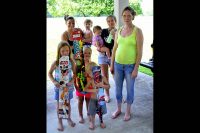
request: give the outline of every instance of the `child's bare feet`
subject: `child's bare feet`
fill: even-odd
[[[58,127],[57,130],[60,131],[64,131],[64,128],[63,127],[61,128]]]
[[[90,128],[90,130],[94,130],[95,128],[94,124],[90,122],[89,130]]]
[[[68,120],[68,124],[72,127],[73,127],[77,124],[75,123],[71,120],[71,119],[70,117]]]
[[[60,131],[64,131],[64,129],[63,125],[62,120],[59,120],[58,125],[58,126],[57,130]]]
[[[102,128],[106,128],[106,125],[104,123],[100,123],[100,127]]]
[[[82,125],[85,121],[83,117],[80,117],[79,123],[82,123]]]

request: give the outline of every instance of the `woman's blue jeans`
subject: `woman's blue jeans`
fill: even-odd
[[[117,102],[119,104],[123,103],[122,102],[122,100],[123,96],[122,98],[123,83],[124,79],[126,80],[126,84],[127,96],[126,101],[128,104],[132,104],[134,99],[134,88],[135,78],[132,78],[131,75],[134,68],[135,64],[120,64],[116,62],[114,62],[114,77],[116,89],[115,90]]]

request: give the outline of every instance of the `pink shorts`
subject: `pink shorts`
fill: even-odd
[[[89,98],[91,97],[91,93],[84,94],[76,90],[76,95],[82,97],[86,96],[84,97]]]

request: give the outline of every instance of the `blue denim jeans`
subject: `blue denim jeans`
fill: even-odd
[[[132,104],[134,99],[134,88],[135,78],[132,78],[131,75],[134,68],[135,64],[120,64],[116,62],[114,62],[114,77],[116,89],[115,90],[117,102],[118,104],[122,103],[122,95],[123,83],[124,79],[126,80],[126,84],[127,96],[126,101],[128,104]]]

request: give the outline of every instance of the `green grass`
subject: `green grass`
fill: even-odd
[[[152,73],[151,69],[141,66],[139,66],[139,71],[146,74],[150,76],[153,76],[153,71]]]

